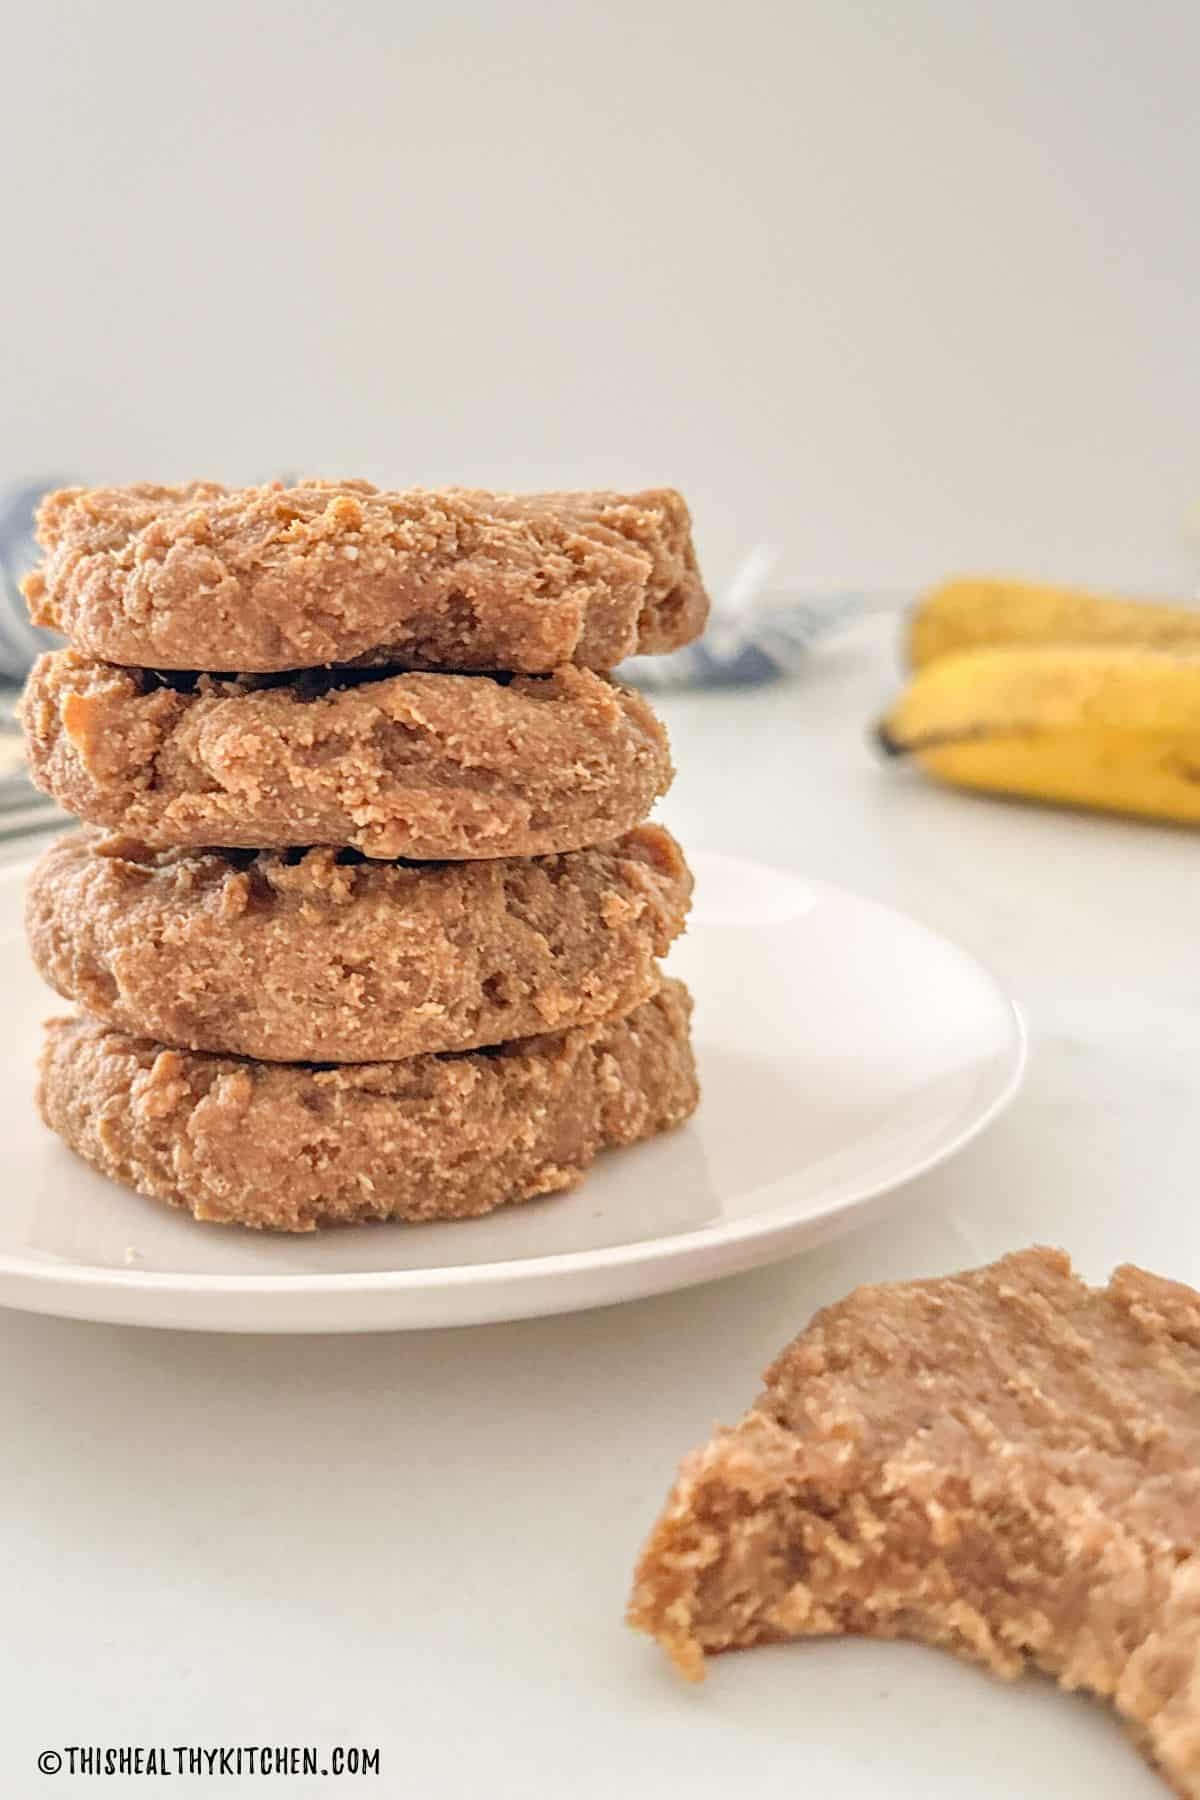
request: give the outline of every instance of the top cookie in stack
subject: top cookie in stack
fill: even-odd
[[[212,483],[59,491],[43,502],[37,524],[46,562],[25,584],[33,621],[65,634],[81,652],[124,666],[263,673],[345,664],[540,674],[570,664],[604,672],[635,653],[660,653],[685,645],[702,631],[709,606],[693,553],[689,513],[681,496],[669,488],[625,496],[605,492],[519,496],[455,489],[383,492],[364,482],[310,482],[233,490]]]
[[[656,968],[686,912],[691,876],[669,835],[640,825],[672,775],[665,733],[646,701],[606,674],[624,656],[675,649],[699,634],[708,613],[684,503],[678,493],[494,495],[463,489],[385,493],[362,482],[232,489],[212,484],[59,492],[44,502],[38,524],[47,559],[26,585],[32,616],[72,640],[34,667],[23,708],[33,778],[99,832],[50,854],[30,889],[30,943],[46,978],[96,1017],[53,1027],[42,1077],[46,1119],[99,1168],[206,1217],[302,1229],[338,1218],[458,1216],[571,1184],[598,1149],[676,1124],[696,1103],[685,994]],[[505,870],[498,881],[451,881],[439,864],[483,860]]]

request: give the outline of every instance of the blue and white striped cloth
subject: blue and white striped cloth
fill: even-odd
[[[37,562],[39,553],[33,537],[33,524],[36,507],[43,494],[58,486],[67,485],[66,480],[46,480],[10,490],[0,496],[0,676],[10,681],[21,681],[37,655],[56,641],[53,636],[30,625],[20,588],[20,580]]]
[[[671,654],[631,659],[617,671],[624,678],[647,689],[755,686],[798,672],[814,643],[864,613],[899,607],[907,596],[877,591],[841,591],[812,595],[770,585],[778,553],[764,544],[748,552],[726,589],[715,597],[707,630],[699,641]]]

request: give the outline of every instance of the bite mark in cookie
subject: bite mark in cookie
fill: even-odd
[[[657,1638],[687,1676],[700,1676],[707,1653],[797,1637],[845,1633],[913,1638],[953,1650],[1008,1678],[1030,1666],[1110,1700],[1180,1794],[1200,1796],[1200,1293],[1126,1266],[1102,1290],[1085,1287],[1061,1253],[1035,1248],[969,1274],[861,1290],[819,1314],[767,1371],[765,1390],[739,1424],[688,1457],[638,1565],[628,1619]]]

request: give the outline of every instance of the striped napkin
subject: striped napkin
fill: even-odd
[[[21,682],[36,656],[43,650],[54,647],[57,640],[51,634],[33,627],[29,621],[19,582],[37,562],[39,554],[33,535],[34,513],[43,493],[70,483],[64,478],[30,483],[0,494],[0,676],[12,682]]]
[[[797,672],[815,643],[864,613],[898,609],[910,596],[892,591],[840,591],[817,594],[773,587],[770,580],[778,559],[777,550],[763,544],[749,551],[726,589],[715,597],[707,630],[699,641],[670,654],[632,658],[617,671],[625,679],[645,688],[728,687],[761,685]]]

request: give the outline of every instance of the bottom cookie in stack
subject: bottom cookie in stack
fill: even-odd
[[[52,1020],[48,1026],[37,1096],[44,1120],[99,1172],[207,1220],[286,1231],[308,1231],[323,1225],[382,1220],[428,1221],[480,1216],[504,1204],[572,1188],[602,1149],[636,1142],[680,1124],[697,1106],[698,1088],[689,1036],[690,996],[679,981],[664,980],[656,993],[624,1016],[480,1050],[343,1066],[276,1064],[168,1048],[88,1018]]]

